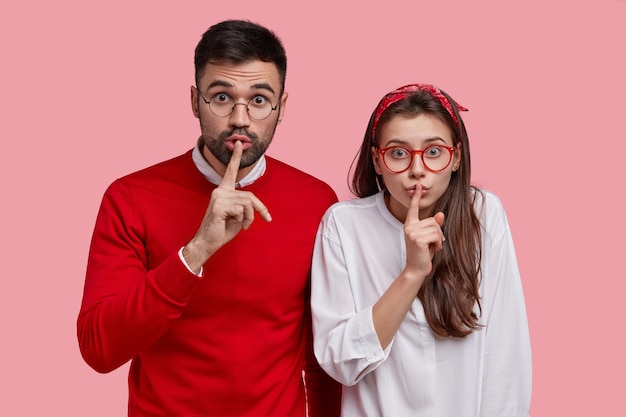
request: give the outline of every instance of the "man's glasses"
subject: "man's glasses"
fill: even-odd
[[[413,155],[419,154],[426,169],[433,172],[438,172],[443,170],[448,167],[452,159],[453,154],[456,148],[442,145],[432,145],[422,150],[412,150],[399,146],[394,146],[381,149],[379,147],[378,151],[382,156],[383,161],[388,170],[394,173],[401,173],[409,169],[412,163]]]
[[[214,115],[221,117],[229,116],[234,110],[236,105],[245,105],[250,118],[256,120],[262,120],[267,118],[279,106],[272,107],[270,100],[260,94],[253,97],[246,103],[236,103],[234,99],[227,94],[223,93],[217,93],[208,100],[203,96],[198,88],[198,93],[205,103],[209,105],[209,108]]]

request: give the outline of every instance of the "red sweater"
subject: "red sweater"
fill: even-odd
[[[106,191],[97,217],[89,254],[83,300],[77,323],[80,348],[85,361],[98,372],[110,372],[131,359],[129,382],[129,416],[305,417],[305,392],[301,372],[306,369],[306,393],[311,417],[338,416],[340,387],[322,372],[312,356],[309,302],[309,273],[315,234],[323,212],[338,199],[329,186],[311,176],[267,156],[267,168],[264,175],[245,189],[252,192],[268,207],[273,219],[269,224],[257,217],[249,229],[240,233],[211,257],[204,267],[204,277],[200,280],[183,265],[176,252],[194,236],[207,209],[213,185],[196,168],[190,152],[117,180]]]

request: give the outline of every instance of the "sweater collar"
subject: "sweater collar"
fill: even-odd
[[[205,159],[201,151],[199,141],[192,151],[192,159],[197,168],[209,182],[216,185],[220,184],[222,177],[217,172]],[[264,153],[259,159],[254,167],[247,175],[235,184],[236,188],[242,188],[251,184],[263,175],[266,169],[266,161]]]

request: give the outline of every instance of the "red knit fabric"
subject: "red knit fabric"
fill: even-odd
[[[244,189],[254,193],[269,209],[274,221],[267,223],[257,216],[250,229],[241,232],[204,264],[204,278],[199,279],[187,270],[177,255],[178,250],[193,237],[207,209],[213,185],[204,178],[192,162],[191,152],[117,180],[106,190],[95,226],[88,261],[83,301],[78,319],[78,340],[83,357],[97,372],[110,372],[131,359],[129,382],[129,416],[305,417],[305,392],[301,375],[307,369],[310,417],[338,416],[340,389],[315,363],[311,352],[308,291],[311,257],[317,227],[324,212],[338,198],[329,186],[310,176],[269,157],[265,175]]]

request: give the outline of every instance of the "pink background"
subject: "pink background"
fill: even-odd
[[[623,168],[626,83],[626,0],[605,0],[498,2],[382,0],[375,7],[339,1],[291,2],[254,1],[218,2],[160,2],[110,0],[102,3],[60,0],[55,2],[29,1],[0,6],[1,181],[3,198],[0,220],[3,275],[0,290],[0,375],[1,383],[0,416],[125,416],[127,365],[107,375],[97,374],[81,360],[75,334],[75,321],[80,302],[89,241],[102,193],[115,178],[191,149],[200,131],[189,105],[189,87],[193,82],[193,50],[203,31],[223,18],[247,18],[265,24],[283,38],[288,54],[288,108],[269,153],[329,182],[343,199],[349,198],[345,174],[361,140],[371,110],[383,93],[409,82],[429,82],[440,86],[471,111],[464,114],[472,146],[474,182],[497,193],[506,205],[516,244],[528,307],[534,358],[533,416],[625,416],[624,267],[624,235]]]

